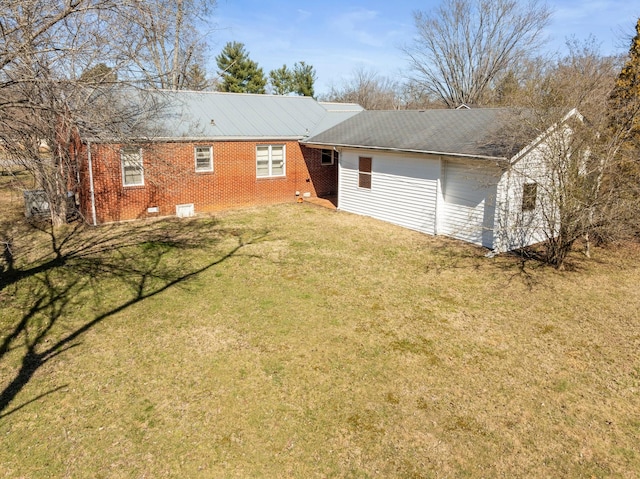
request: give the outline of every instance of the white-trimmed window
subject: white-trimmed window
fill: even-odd
[[[536,206],[537,196],[537,183],[526,183],[523,185],[522,204],[522,210],[523,212],[535,210]]]
[[[359,172],[358,185],[360,188],[371,189],[372,179],[372,157],[359,157]]]
[[[285,176],[286,172],[285,167],[285,145],[258,145],[256,151],[256,171],[257,177],[272,177]]]
[[[335,164],[338,160],[338,151],[337,151],[330,149],[322,149],[321,152],[321,165],[331,165]]]
[[[194,150],[195,152],[195,168],[196,172],[213,172],[213,148],[210,146],[196,146]]]
[[[142,154],[142,149],[138,147],[126,147],[121,149],[122,174],[124,186],[140,186],[144,185],[144,176]]]

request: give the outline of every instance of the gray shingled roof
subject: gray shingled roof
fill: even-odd
[[[324,102],[318,102],[327,112],[322,119],[307,136],[314,136],[352,117],[363,110],[363,109],[360,105],[352,103]]]
[[[164,137],[174,139],[186,138],[209,139],[301,139],[313,133],[318,133],[358,113],[362,108],[357,105],[346,105],[341,108],[319,103],[311,97],[227,93],[215,92],[166,91],[157,93],[163,106],[157,120],[159,129]]]
[[[509,109],[499,108],[482,109],[436,110],[364,111],[335,126],[304,140],[304,144],[351,147],[356,147],[414,152],[423,152],[478,157],[507,158],[513,155],[513,147],[498,136],[504,125],[513,120]]]

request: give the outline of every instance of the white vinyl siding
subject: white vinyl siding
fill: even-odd
[[[195,170],[198,172],[209,172],[213,171],[213,150],[211,146],[198,146],[194,148],[195,152]]]
[[[285,145],[258,145],[256,149],[256,173],[257,177],[272,177],[285,176],[286,170]]]
[[[358,182],[358,186],[361,188],[371,189],[372,185],[372,157],[359,157],[358,162],[359,175]]]
[[[343,151],[340,156],[339,169],[338,207],[342,210],[372,217],[408,228],[430,234],[435,234],[435,218],[438,177],[440,173],[440,163],[438,159],[416,156],[407,157],[390,153],[347,151]],[[360,157],[372,157],[371,189],[359,187],[360,174]]]
[[[504,175],[500,183],[499,196],[500,207],[497,216],[499,234],[496,238],[497,245],[495,249],[501,252],[521,248],[542,242],[553,236],[553,232],[548,231],[550,226],[549,219],[553,219],[555,211],[545,192],[549,180],[540,151],[544,146],[543,142],[512,165],[508,172]],[[524,198],[526,190],[532,187],[524,186],[535,184],[535,204],[531,205]],[[528,194],[533,195],[533,191],[529,190]],[[528,207],[533,206],[531,210],[522,206]]]
[[[537,191],[537,183],[524,183],[523,186],[522,200],[522,204],[521,208],[523,212],[530,211],[534,211],[536,207]]]
[[[472,163],[452,161],[444,162],[443,177],[443,202],[441,212],[440,232],[445,235],[490,248],[493,246],[495,211],[497,186],[501,173],[498,168],[487,164],[481,160]]]
[[[142,152],[141,148],[135,147],[126,147],[121,150],[121,160],[123,184],[125,186],[144,186],[144,177],[142,156]]]

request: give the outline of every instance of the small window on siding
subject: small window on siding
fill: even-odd
[[[331,165],[335,164],[338,160],[338,152],[334,150],[328,149],[324,149],[322,150],[321,161],[321,165]]]
[[[522,206],[522,211],[531,211],[535,210],[536,206],[537,194],[537,183],[526,183],[523,185]]]
[[[257,177],[264,177],[285,176],[286,172],[285,171],[285,145],[258,145],[256,151],[256,173]]]
[[[372,169],[372,157],[359,157],[359,187],[362,188],[371,189]]]
[[[195,168],[197,172],[209,172],[213,171],[213,152],[211,146],[196,146],[195,149]]]
[[[123,186],[140,186],[144,185],[144,180],[142,156],[142,152],[141,148],[135,147],[126,147],[121,150],[121,158],[123,181]]]

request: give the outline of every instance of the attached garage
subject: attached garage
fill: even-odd
[[[497,167],[465,161],[424,155],[383,152],[372,150],[343,148],[340,161],[338,206],[340,210],[372,217],[428,234],[441,234],[489,248],[493,247],[497,187],[502,171]],[[369,171],[361,173],[359,169],[360,159],[366,159]],[[359,174],[371,175],[365,186],[359,181]]]
[[[472,164],[468,162],[448,160],[444,162],[443,175],[443,202],[440,214],[440,224],[439,233],[489,248],[493,247],[497,187],[501,174],[500,168],[484,165]]]
[[[404,155],[388,152],[343,149],[339,164],[338,205],[341,210],[368,216],[433,235],[436,228],[436,204],[438,200],[438,189],[441,166],[440,160],[419,155]],[[361,159],[367,159],[367,168],[372,171],[361,171]],[[366,175],[369,180],[367,185],[360,181],[361,175]]]
[[[488,109],[462,110],[388,111],[364,111],[322,133],[301,141],[310,148],[330,148],[340,153],[338,177],[338,209],[372,217],[429,234],[449,236],[500,252],[527,246],[542,241],[544,222],[536,211],[523,211],[523,189],[530,181],[545,182],[544,174],[539,174],[532,180],[532,171],[543,172],[535,151],[544,142],[539,138],[517,151],[500,137],[507,122],[515,118],[509,109]]]

